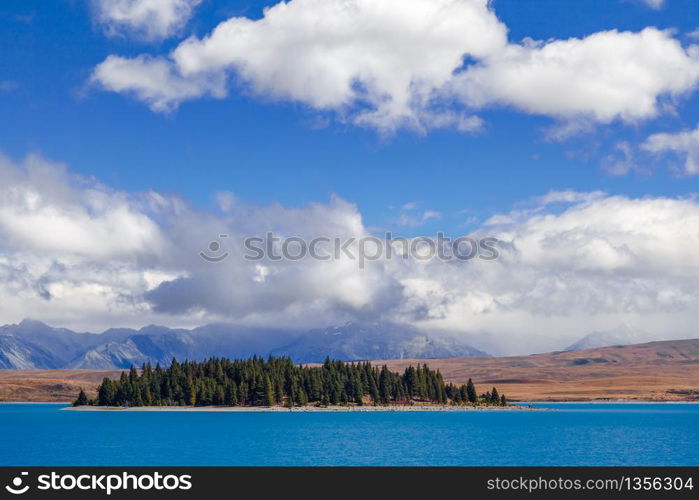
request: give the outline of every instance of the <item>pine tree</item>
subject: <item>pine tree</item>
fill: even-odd
[[[197,401],[196,400],[196,389],[192,377],[188,376],[185,382],[184,386],[184,390],[185,404],[191,406],[195,406]]]
[[[263,406],[273,406],[275,401],[275,400],[270,379],[268,375],[264,376],[263,386],[264,394],[262,402]]]
[[[363,405],[363,400],[362,400],[364,393],[364,388],[359,373],[355,370],[352,377],[352,393],[353,401],[358,405]]]
[[[115,405],[115,400],[116,392],[113,381],[110,379],[105,377],[103,381],[98,390],[98,406],[111,406]]]
[[[369,377],[369,394],[371,398],[374,405],[378,404],[381,398],[380,395],[375,375],[373,371]]]
[[[467,387],[466,385],[462,385],[460,388],[460,400],[464,403],[469,402],[469,397]]]
[[[236,406],[238,398],[236,385],[234,381],[229,381],[226,386],[224,401],[224,404],[228,406]]]
[[[89,404],[89,402],[86,394],[82,388],[81,388],[78,396],[76,400],[74,401],[73,406],[84,406]]]
[[[132,406],[136,406],[138,407],[143,406],[143,399],[142,401],[140,390],[134,390],[131,399],[131,404]]]
[[[382,404],[388,404],[391,397],[391,387],[390,374],[388,369],[386,365],[384,365],[381,370],[379,378],[379,399]]]
[[[302,406],[303,406],[307,405],[309,401],[308,398],[307,394],[303,388],[301,388],[298,393],[297,399],[297,403]]]
[[[148,385],[145,385],[142,389],[142,398],[145,406],[151,406],[153,403],[153,399],[152,394]]]
[[[417,390],[417,376],[415,368],[412,365],[405,369],[404,377],[407,389],[408,395],[411,399],[414,395]]]
[[[238,393],[238,397],[240,405],[248,405],[249,401],[249,387],[247,382],[244,381],[240,383]]]
[[[467,398],[469,402],[473,404],[477,403],[477,393],[475,387],[471,378],[469,378],[466,388],[467,392]]]
[[[219,385],[217,385],[215,391],[214,390],[213,404],[216,405],[223,405],[225,402],[225,390],[223,386]]]

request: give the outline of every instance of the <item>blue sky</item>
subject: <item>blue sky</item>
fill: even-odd
[[[194,326],[213,321],[275,326],[321,327],[346,321],[388,320],[467,338],[473,345],[493,353],[519,353],[563,348],[587,334],[626,335],[638,341],[694,335],[699,297],[699,201],[699,3],[693,0],[494,0],[293,0],[287,3],[221,0],[4,0],[0,14],[0,323],[16,322],[28,316],[60,326],[91,330],[156,323],[172,326]],[[362,270],[349,261],[248,262],[231,246],[231,258],[216,266],[203,262],[198,253],[222,232],[230,242],[271,230],[283,235],[361,237],[386,230],[409,237],[434,234],[492,236],[501,242],[500,258],[493,262],[378,261]]]
[[[227,99],[206,99],[187,102],[171,113],[157,114],[131,98],[101,91],[87,83],[92,69],[110,54],[166,53],[188,34],[205,35],[218,23],[234,14],[260,18],[262,7],[273,2],[206,0],[178,37],[150,43],[130,37],[106,37],[83,2],[4,1],[0,17],[0,76],[8,88],[1,93],[0,148],[15,159],[34,151],[66,164],[77,173],[94,176],[114,187],[130,191],[154,190],[182,195],[202,207],[211,207],[215,191],[225,189],[252,203],[280,202],[287,205],[301,205],[310,200],[324,201],[333,193],[358,204],[368,225],[416,234],[445,230],[452,233],[463,231],[463,210],[481,219],[529,198],[557,189],[596,190],[632,195],[684,195],[698,191],[695,177],[678,176],[663,166],[672,158],[645,159],[653,169],[650,174],[609,175],[600,166],[618,141],[640,142],[653,132],[694,128],[697,120],[697,96],[683,97],[677,116],[667,115],[633,124],[611,123],[562,141],[548,140],[545,131],[554,124],[552,119],[496,107],[479,111],[485,129],[472,135],[445,129],[420,133],[406,129],[385,137],[371,129],[340,123],[327,113],[319,113],[300,103],[276,102],[232,91]],[[562,2],[544,0],[532,2],[497,0],[492,4],[499,19],[509,27],[509,40],[581,37],[607,29],[638,30],[648,26],[676,29],[678,38],[696,28],[699,6],[693,1],[671,0],[659,11],[639,2],[594,1]],[[416,201],[444,216],[419,229],[396,227],[393,207]]]

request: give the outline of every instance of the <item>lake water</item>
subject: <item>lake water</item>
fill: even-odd
[[[82,412],[60,411],[63,405],[41,404],[0,404],[0,465],[332,465],[454,465],[699,465],[699,404],[541,404],[556,411],[286,413],[122,412]]]

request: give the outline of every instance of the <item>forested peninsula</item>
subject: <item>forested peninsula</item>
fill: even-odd
[[[407,367],[403,373],[392,372],[386,366],[376,367],[367,362],[350,363],[328,359],[320,366],[295,365],[288,357],[253,357],[246,360],[233,360],[222,358],[212,358],[202,362],[188,361],[180,363],[175,358],[167,368],[147,363],[139,370],[133,367],[116,381],[105,377],[97,390],[97,398],[91,399],[82,389],[73,406],[133,407],[164,406],[241,406],[258,407],[285,406],[292,407],[341,405],[352,406],[375,405],[450,405],[505,406],[507,402],[505,395],[500,395],[495,387],[479,396],[472,381],[460,386],[444,382],[441,372],[432,370],[425,364]]]

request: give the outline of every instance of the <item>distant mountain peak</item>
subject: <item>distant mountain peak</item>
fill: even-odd
[[[28,329],[35,328],[50,329],[51,327],[45,323],[41,321],[30,318],[24,318],[17,326],[23,329]]]
[[[411,325],[391,322],[347,322],[341,326],[336,325],[321,329],[314,329],[285,346],[274,350],[271,354],[291,357],[295,362],[305,363],[321,361],[326,357],[347,361],[418,358],[441,358],[461,356],[489,356],[484,352],[476,349],[456,339],[447,339],[432,335]]]
[[[613,330],[599,331],[591,332],[566,348],[565,351],[570,351],[618,345],[626,345],[637,344],[653,340],[651,335],[641,330],[636,329],[630,324],[625,322],[617,328]]]

